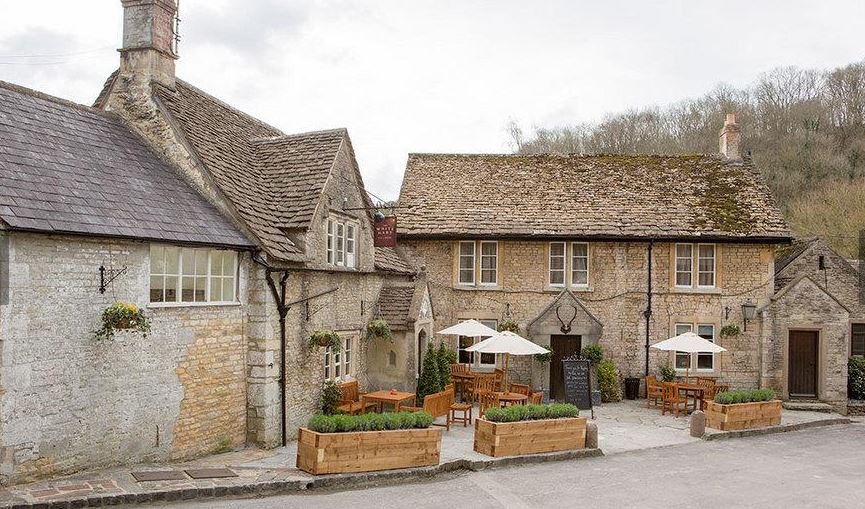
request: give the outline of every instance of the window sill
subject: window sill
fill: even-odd
[[[230,307],[241,306],[242,302],[184,302],[180,303],[172,302],[157,302],[147,304],[146,308],[151,309],[187,308],[188,307]]]
[[[500,286],[496,285],[479,285],[475,286],[463,285],[458,285],[454,286],[454,290],[475,291],[498,291],[503,289]]]
[[[722,294],[722,290],[716,287],[708,288],[686,287],[674,287],[671,289],[671,293],[688,294],[720,295]]]

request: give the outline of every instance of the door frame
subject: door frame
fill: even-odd
[[[783,339],[783,375],[782,379],[783,385],[783,389],[782,398],[786,400],[790,399],[789,386],[790,340],[790,336],[791,332],[815,332],[817,337],[816,380],[816,399],[821,400],[824,394],[824,371],[825,359],[823,329],[809,324],[809,325],[785,327]]]

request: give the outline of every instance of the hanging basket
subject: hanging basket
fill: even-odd
[[[94,332],[96,339],[112,339],[117,331],[127,331],[133,333],[141,333],[145,338],[151,327],[150,320],[140,308],[134,304],[119,301],[112,304],[103,311],[102,316],[102,327],[98,330]]]
[[[366,337],[367,340],[392,340],[392,331],[387,321],[381,319],[371,320],[367,326]]]
[[[310,348],[319,348],[330,347],[334,353],[342,350],[342,340],[340,336],[331,330],[316,330],[309,336],[308,344]]]

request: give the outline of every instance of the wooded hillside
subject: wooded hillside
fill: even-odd
[[[742,89],[721,85],[699,98],[685,100],[667,107],[628,111],[610,116],[600,123],[550,128],[538,127],[526,134],[515,122],[508,127],[514,151],[521,153],[653,153],[666,154],[718,152],[718,135],[727,112],[735,112],[743,134],[742,153],[750,153],[766,179],[796,235],[825,237],[840,253],[850,258],[858,257],[858,232],[865,227],[865,65],[864,61],[828,71],[806,70],[792,67],[780,68],[761,76],[749,87]]]

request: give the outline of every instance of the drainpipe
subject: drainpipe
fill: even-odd
[[[652,314],[652,262],[653,240],[649,240],[647,252],[648,254],[647,287],[647,307],[644,312],[646,329],[645,334],[645,376],[648,376],[650,368],[649,366],[650,332],[650,321]]]

